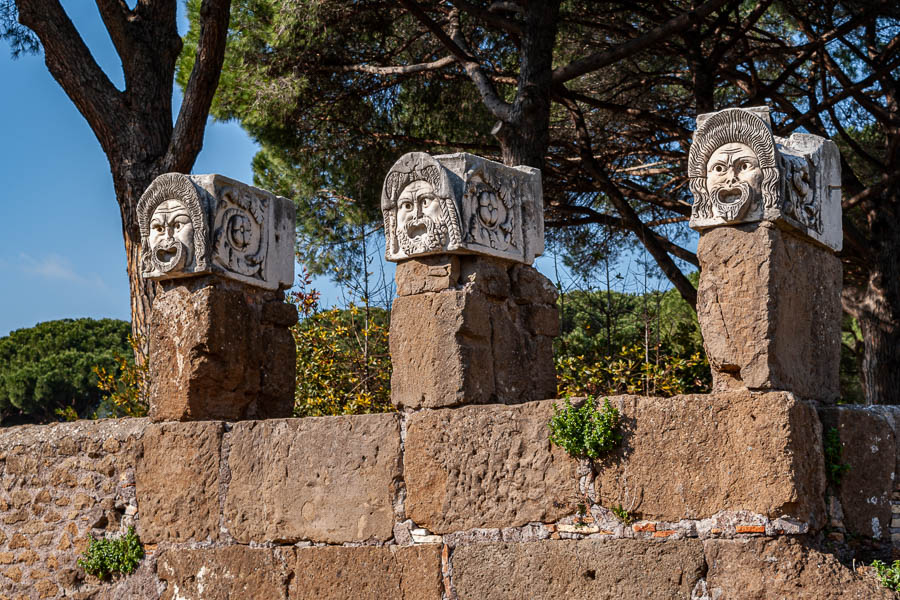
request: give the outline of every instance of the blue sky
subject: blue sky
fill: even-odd
[[[0,126],[5,144],[0,145],[0,212],[6,230],[0,239],[0,337],[14,330],[52,319],[83,317],[129,319],[129,300],[121,224],[108,163],[92,131],[44,66],[42,54],[11,58],[8,45],[0,45],[0,76],[4,93],[0,95]],[[236,123],[208,123],[203,147],[192,172],[196,173],[220,173],[252,184],[251,160],[258,148]],[[122,87],[121,65],[93,2],[70,0],[62,2],[102,68],[117,86]],[[326,278],[314,279],[314,287],[321,291],[324,305],[341,304],[345,297]],[[540,257],[535,266],[554,279],[554,263],[551,256]],[[181,30],[187,28],[182,5]],[[175,113],[181,98],[176,90]],[[624,271],[628,265],[618,265],[616,271]]]

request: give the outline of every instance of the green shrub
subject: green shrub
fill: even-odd
[[[876,571],[877,576],[883,586],[895,592],[900,592],[900,560],[896,560],[889,566],[879,560],[874,560],[871,565]]]
[[[850,470],[850,466],[842,462],[842,446],[837,428],[831,427],[826,432],[824,438],[824,454],[826,470],[826,475],[828,482],[835,486],[840,485],[843,474]]]
[[[554,402],[554,414],[549,421],[550,440],[574,457],[596,459],[613,449],[619,444],[622,438],[619,428],[620,415],[618,410],[611,406],[608,399],[604,399],[604,407],[598,410],[592,397],[588,397],[582,405],[577,407],[573,406],[570,400],[566,398],[565,405],[561,410]]]
[[[94,539],[76,563],[88,573],[102,579],[106,579],[111,576],[121,574],[126,575],[133,572],[144,557],[144,549],[132,526],[125,535],[117,538],[107,539]]]
[[[31,328],[19,329],[0,339],[0,421],[4,425],[48,422],[71,417],[72,413],[82,416],[90,414],[102,400],[93,367],[98,366],[112,372],[117,369],[115,354],[126,356],[131,352],[128,342],[130,326],[127,322],[109,319],[85,319],[60,320],[41,323]]]

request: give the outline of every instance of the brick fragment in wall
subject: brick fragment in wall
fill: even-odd
[[[511,598],[585,600],[637,598],[668,600],[679,598],[688,600],[706,569],[701,542],[694,540],[658,542],[620,539],[616,540],[550,540],[528,543],[491,543],[457,546],[452,556],[454,583],[459,599],[476,598],[480,600],[505,600]]]
[[[841,476],[840,486],[832,486],[832,492],[836,494],[843,512],[843,524],[848,533],[887,540],[891,523],[891,496],[896,483],[895,465],[897,445],[894,431],[881,412],[864,407],[846,405],[822,408],[819,412],[825,430],[836,427],[841,445],[841,462],[850,467]]]
[[[546,278],[531,267],[479,256],[454,256],[446,255],[406,261],[398,265],[396,273],[398,296],[393,303],[391,323],[392,400],[396,406],[410,408],[435,408],[462,404],[513,403],[549,398],[555,395],[555,374],[552,356],[552,338],[560,332],[555,290]]]
[[[216,540],[219,535],[219,472],[221,443],[224,430],[223,423],[216,421],[150,424],[146,430],[136,472],[136,489],[138,508],[140,515],[138,532],[143,541],[153,544],[163,541],[175,542]]]
[[[745,225],[713,228],[703,232],[697,247],[702,272],[698,288],[697,313],[713,375],[713,390],[717,392],[740,388],[790,391],[803,398],[832,402],[839,398],[839,379],[842,270],[840,260],[828,249],[800,238],[769,223],[756,223]]]
[[[293,555],[293,549],[254,548],[234,545],[215,548],[193,549],[172,549],[164,551],[159,558],[157,570],[159,578],[167,584],[161,600],[198,600],[231,598],[245,600],[287,600],[286,590],[289,573],[284,555]]]
[[[225,525],[231,535],[241,543],[260,542],[290,543],[303,540],[337,543],[372,540],[384,541],[391,538],[394,520],[393,503],[400,472],[400,441],[399,418],[396,414],[367,415],[237,422],[229,434],[230,449],[226,458],[231,476],[224,505]]]

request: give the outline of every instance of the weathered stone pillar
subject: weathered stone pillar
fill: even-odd
[[[268,418],[291,416],[296,368],[295,347],[289,328],[298,319],[295,308],[284,302],[284,291],[293,281],[294,205],[288,200],[219,175],[185,175],[172,173],[159,176],[142,196],[138,207],[142,241],[143,276],[160,282],[151,312],[149,345],[150,417],[154,421]]]
[[[841,249],[840,162],[836,144],[818,136],[796,133],[786,139],[772,136],[768,107],[745,109],[730,109],[700,116],[689,156],[689,178],[694,200],[690,226],[702,232],[697,251],[701,267],[697,310],[706,350],[712,368],[714,392],[737,388],[790,391],[804,398],[833,403],[839,396],[839,378],[842,268],[836,253]]]
[[[554,397],[556,392],[552,342],[559,329],[555,287],[530,265],[543,250],[542,196],[539,170],[523,167],[512,168],[465,153],[432,157],[423,153],[409,153],[397,161],[385,179],[382,200],[386,237],[386,259],[399,263],[396,272],[397,294],[391,313],[392,401],[397,407],[428,408],[487,403],[515,403]]]

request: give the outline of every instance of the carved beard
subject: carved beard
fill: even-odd
[[[184,268],[188,254],[179,240],[171,239],[165,239],[156,245],[151,252],[151,261],[160,272],[167,273],[180,270]]]
[[[748,183],[741,181],[732,185],[720,184],[710,189],[710,199],[714,214],[728,222],[733,222],[743,217],[751,206],[756,195],[755,191]]]
[[[429,252],[442,249],[445,245],[448,237],[447,232],[447,225],[443,223],[436,223],[430,218],[425,216],[409,220],[404,228],[399,228],[397,232],[397,239],[402,249],[407,256]]]

